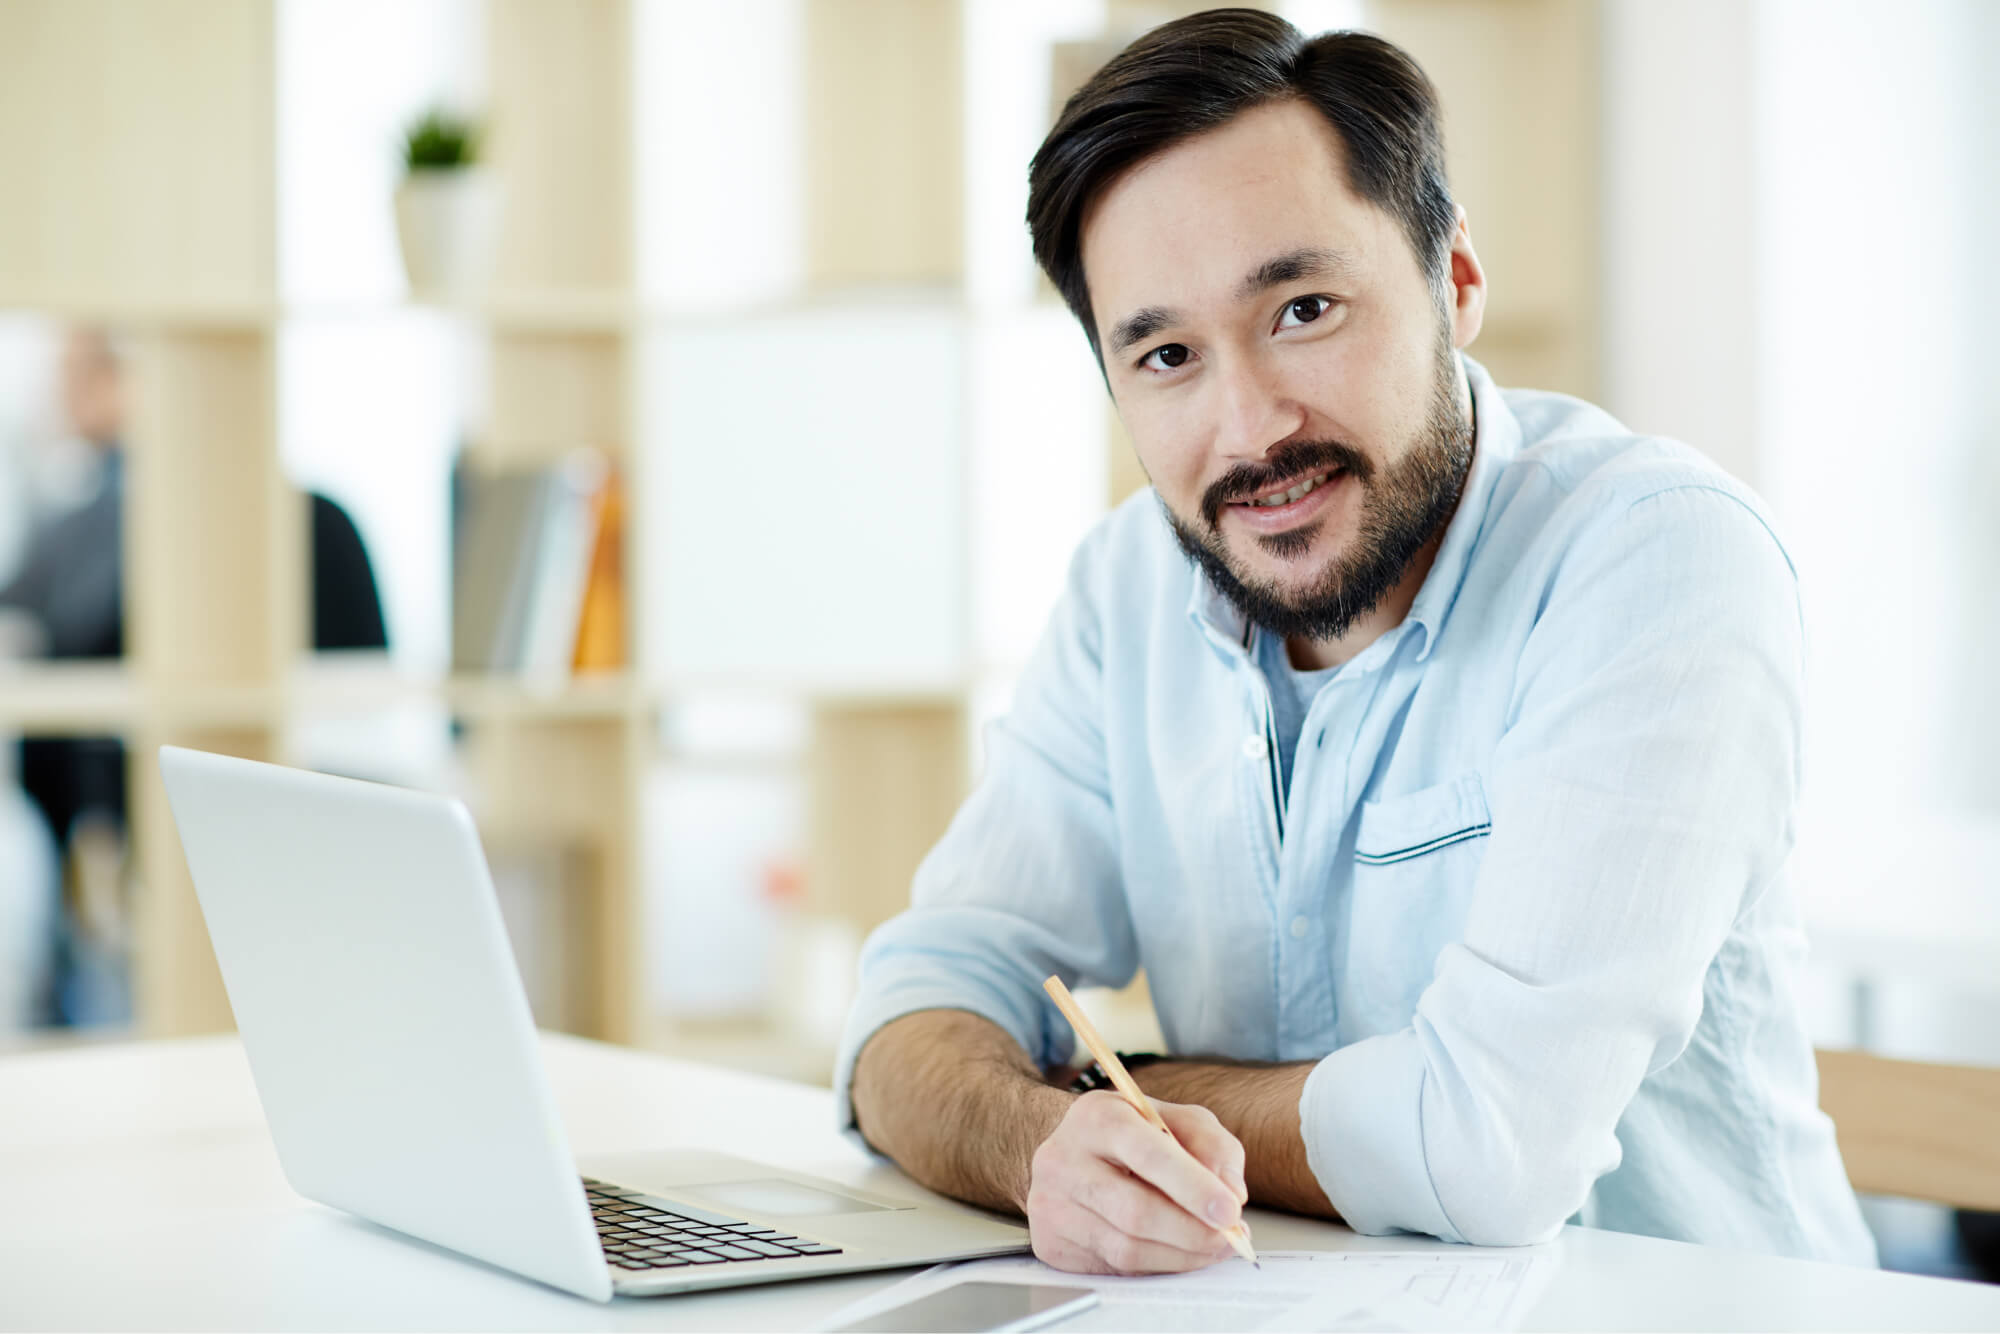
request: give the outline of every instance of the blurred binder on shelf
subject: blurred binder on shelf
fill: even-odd
[[[526,573],[537,551],[546,485],[541,474],[465,475],[459,499],[453,563],[453,670],[475,673],[511,671],[517,662],[519,629],[523,621],[529,579]]]
[[[624,494],[620,478],[614,470],[598,493],[596,507],[596,543],[584,596],[572,667],[578,673],[614,671],[626,666],[623,567]]]
[[[453,561],[453,670],[458,673],[516,675],[547,680],[564,678],[570,671],[623,665],[622,582],[619,573],[620,491],[613,471],[600,453],[579,450],[552,466],[490,473],[467,473],[460,479]]]

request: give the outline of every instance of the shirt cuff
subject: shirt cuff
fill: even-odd
[[[1464,1239],[1445,1214],[1429,1173],[1421,1123],[1426,1067],[1414,1033],[1406,1031],[1364,1039],[1325,1056],[1308,1077],[1300,1103],[1301,1131],[1310,1168],[1331,1203],[1353,1230],[1370,1235],[1412,1231],[1459,1243]]]

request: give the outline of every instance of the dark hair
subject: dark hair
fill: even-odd
[[[1027,215],[1035,256],[1085,330],[1094,352],[1102,359],[1081,257],[1080,223],[1088,205],[1120,172],[1190,137],[1219,126],[1251,107],[1297,97],[1319,110],[1344,142],[1350,188],[1399,221],[1434,288],[1441,284],[1456,216],[1447,181],[1438,103],[1434,87],[1416,62],[1398,47],[1370,34],[1335,30],[1308,40],[1283,18],[1253,9],[1209,10],[1156,27],[1115,55],[1071,97],[1030,165]]]

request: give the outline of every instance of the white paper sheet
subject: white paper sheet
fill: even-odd
[[[1260,1254],[1262,1271],[1237,1258],[1188,1274],[1127,1278],[1074,1275],[1055,1270],[1030,1257],[1011,1257],[938,1266],[837,1312],[824,1327],[830,1329],[968,1280],[1089,1286],[1100,1293],[1099,1306],[1048,1328],[1069,1332],[1131,1330],[1160,1334],[1188,1331],[1504,1330],[1517,1327],[1556,1270],[1554,1247],[1505,1250],[1374,1252],[1273,1251]]]

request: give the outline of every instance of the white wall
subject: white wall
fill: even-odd
[[[1985,679],[2000,642],[2000,466],[1991,367],[2000,349],[1990,317],[2000,288],[1976,249],[2000,199],[2000,102],[1986,73],[2000,56],[2000,9],[1981,0],[1765,0],[1664,5],[1610,0],[1605,31],[1607,405],[1635,427],[1681,436],[1755,484],[1770,502],[1800,570],[1808,624],[1808,771],[1798,859],[1804,905],[1833,966],[1883,972],[1869,1034],[1881,1048],[1934,1058],[2000,1061],[2000,785],[2000,707]]]
[[[2000,874],[2000,809],[1969,782],[1993,736],[1983,682],[1967,681],[1968,627],[1989,621],[1986,590],[1999,567],[1988,544],[1996,497],[1974,420],[1982,393],[1977,367],[1999,350],[1970,295],[1977,183],[1965,170],[1999,148],[1992,123],[1975,114],[1977,0],[1923,0],[1887,7],[1850,0],[1765,0],[1760,19],[1759,371],[1761,471],[1802,568],[1813,664],[1809,693],[1812,778],[1805,830],[1824,857],[1814,888],[1822,909],[1872,929],[1960,934],[1983,919],[2000,945],[1994,878]],[[1856,864],[1883,868],[1870,880],[1842,873]]]
[[[1974,250],[2000,199],[2000,100],[1985,73],[2000,55],[2000,8],[1980,1],[1694,0],[1674,5],[1608,0],[1604,26],[1606,405],[1635,428],[1677,436],[1702,449],[1766,495],[1800,569],[1808,623],[1808,773],[1798,860],[1803,898],[1829,968],[1883,972],[1869,1034],[1881,1047],[1934,1058],[1993,1059],[2000,979],[2000,712],[1984,667],[2000,650],[2000,458],[2000,416],[1986,387],[2000,346],[1990,321],[2000,283]]]
[[[806,688],[907,686],[955,680],[966,670],[963,317],[954,307],[857,303],[760,316],[687,322],[649,336],[641,355],[644,447],[651,461],[639,501],[657,538],[647,546],[650,597],[641,661],[654,676],[797,682]]]
[[[805,279],[803,0],[732,0],[726,4],[690,4],[683,0],[637,0],[632,14],[636,271],[638,291],[649,306],[681,312],[756,309],[796,297]]]
[[[1607,0],[1603,10],[1604,168],[1603,218],[1605,406],[1633,429],[1682,439],[1754,485],[1757,479],[1754,269],[1753,50],[1754,6],[1738,0]]]

